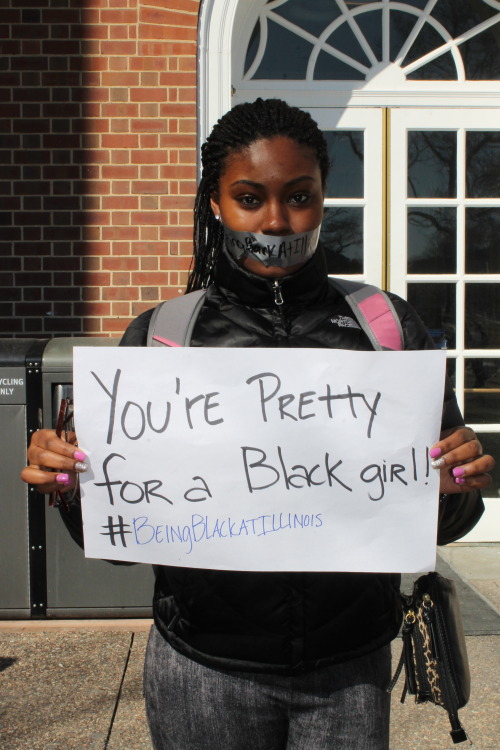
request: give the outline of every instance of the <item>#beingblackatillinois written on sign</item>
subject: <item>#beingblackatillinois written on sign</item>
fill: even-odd
[[[430,469],[429,449],[439,438],[443,395],[445,356],[441,351],[407,352],[353,352],[318,349],[136,348],[76,347],[74,353],[74,389],[76,428],[80,445],[88,456],[89,469],[82,477],[82,506],[86,556],[99,558],[216,569],[249,570],[412,572],[434,569],[435,558],[439,473]]]

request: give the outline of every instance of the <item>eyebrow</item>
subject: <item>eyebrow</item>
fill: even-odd
[[[262,184],[251,180],[242,179],[234,182],[229,186],[243,185],[247,185],[251,187],[258,188],[262,188],[266,187]],[[305,180],[314,181],[314,177],[307,175],[303,175],[288,181],[290,182],[285,183],[285,187],[290,187],[297,183],[301,182]]]

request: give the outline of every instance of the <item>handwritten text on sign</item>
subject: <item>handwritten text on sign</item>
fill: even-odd
[[[439,474],[430,468],[428,449],[439,437],[444,375],[443,352],[353,352],[310,349],[94,348],[75,348],[74,375],[77,432],[80,446],[89,455],[90,469],[82,478],[85,549],[89,557],[218,569],[416,572],[434,567]]]

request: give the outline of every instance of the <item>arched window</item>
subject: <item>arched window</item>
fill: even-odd
[[[402,88],[408,81],[471,81],[500,79],[500,57],[498,53],[498,28],[500,4],[494,0],[461,1],[451,0],[417,0],[402,2],[387,0],[366,0],[358,2],[322,0],[306,3],[301,0],[270,0],[253,4],[258,16],[245,49],[242,82],[262,80],[330,81],[355,81],[370,84],[381,76],[390,82],[392,88]]]

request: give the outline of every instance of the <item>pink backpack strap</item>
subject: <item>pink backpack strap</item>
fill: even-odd
[[[386,293],[374,286],[355,281],[329,278],[330,285],[342,293],[354,314],[357,321],[368,337],[375,350],[392,350],[399,351],[404,349],[404,338],[401,323],[392,302]]]

